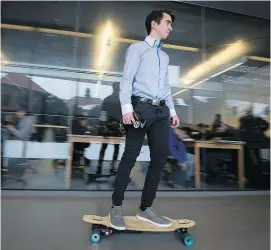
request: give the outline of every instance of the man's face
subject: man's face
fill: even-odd
[[[165,13],[164,12],[163,17],[160,22],[160,24],[158,24],[155,22],[154,21],[154,26],[157,34],[159,35],[161,40],[166,39],[169,35],[172,30],[172,21],[171,16]]]

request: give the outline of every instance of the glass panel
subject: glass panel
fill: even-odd
[[[68,158],[75,159],[76,149],[69,151],[70,144],[68,134],[74,133],[74,124],[88,124],[88,135],[105,137],[100,131],[104,121],[103,105],[107,97],[112,96],[114,83],[119,83],[123,69],[126,51],[132,42],[144,40],[146,33],[144,23],[147,14],[154,9],[173,9],[176,19],[171,33],[163,48],[170,58],[170,82],[177,112],[181,121],[180,127],[189,127],[197,131],[197,123],[213,124],[215,114],[222,114],[222,121],[238,129],[240,116],[244,115],[249,107],[252,107],[253,114],[269,121],[270,81],[270,38],[268,21],[201,7],[184,3],[167,2],[64,2],[20,3],[4,2],[2,14],[3,24],[16,24],[30,27],[25,30],[19,25],[14,30],[2,25],[1,56],[2,65],[1,80],[1,108],[4,124],[19,124],[20,119],[16,114],[19,107],[27,108],[32,117],[35,130],[25,147],[21,141],[5,137],[9,147],[4,150],[2,159],[19,159],[22,153],[35,171],[26,176],[27,186],[22,186],[22,182],[2,182],[3,188],[54,189],[91,189],[112,190],[113,176],[86,184],[84,173],[95,173],[99,166],[99,160],[102,144],[96,141],[87,144],[80,152],[89,162],[73,162],[68,166]],[[135,167],[132,171],[128,189],[142,190],[146,172],[150,159],[147,139],[145,141]],[[204,65],[211,57],[228,48],[239,39],[248,45],[244,52],[232,51],[213,61],[215,67],[207,74],[201,74],[201,69],[192,75],[197,78],[192,80],[186,75],[200,65]],[[106,22],[110,20],[113,33],[108,53],[103,59],[104,68],[99,65],[103,42],[100,35],[106,30]],[[162,179],[158,190],[176,190],[185,188],[184,173],[178,168],[173,174],[176,184],[175,188]],[[109,145],[105,152],[103,168],[105,172],[110,171],[115,146]],[[120,145],[116,167],[123,153],[123,145]],[[207,163],[201,158],[202,177]],[[54,32],[41,30],[37,31],[33,27],[54,29]],[[205,177],[200,188],[214,188],[205,184]],[[118,98],[113,94],[112,105]],[[69,174],[69,166],[71,166],[71,180]],[[188,149],[194,155],[193,147]],[[233,59],[224,61],[229,56]],[[35,11],[38,7],[42,13]],[[20,12],[13,11],[20,8]],[[6,166],[11,166],[9,161]]]

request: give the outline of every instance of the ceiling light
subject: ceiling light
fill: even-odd
[[[269,62],[270,64],[271,60],[270,58],[268,58],[260,57],[256,56],[249,56],[248,59],[253,60],[267,62]]]
[[[188,72],[181,78],[186,80],[181,81],[183,84],[188,85],[197,80],[209,74],[215,70],[219,67],[230,62],[243,55],[247,52],[248,48],[247,44],[245,42],[241,41],[237,41],[237,42],[231,45],[225,49],[217,53],[210,58],[208,59],[204,62],[195,67]]]
[[[112,31],[111,24],[112,23],[108,22],[102,36],[101,46],[101,50],[99,59],[98,66],[100,68],[105,66],[105,62],[107,58],[108,59],[109,52],[109,48],[111,43],[112,35]]]

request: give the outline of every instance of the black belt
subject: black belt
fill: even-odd
[[[165,100],[155,100],[142,97],[136,96],[132,96],[131,98],[132,102],[145,102],[153,105],[160,106],[165,106],[166,104]]]

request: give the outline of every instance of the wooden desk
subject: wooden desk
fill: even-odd
[[[123,144],[125,141],[125,137],[105,137],[101,136],[81,135],[74,135],[70,134],[68,135],[69,141],[69,148],[68,163],[66,171],[66,187],[67,189],[70,188],[71,184],[71,174],[72,166],[73,148],[73,143],[79,142],[80,143],[98,143],[117,144]]]
[[[238,150],[238,168],[239,188],[244,188],[244,157],[243,148],[244,142],[232,143],[228,143],[209,141],[199,141],[188,139],[184,139],[185,145],[189,147],[194,147],[195,161],[195,182],[196,188],[200,188],[200,148],[207,148],[230,149],[234,149]],[[73,143],[79,142],[84,143],[96,143],[119,144],[125,144],[125,137],[108,137],[108,138],[100,136],[80,135],[68,135],[69,139],[69,150],[68,163],[66,171],[66,189],[70,188],[71,182],[72,159],[73,153]]]
[[[194,141],[194,147],[195,153],[194,151],[195,157],[195,182],[196,188],[200,188],[200,148],[205,148],[230,149],[234,149],[238,150],[238,172],[239,184],[239,188],[244,188],[245,181],[244,174],[244,155],[243,148],[244,142],[228,143],[223,142],[205,141]]]

